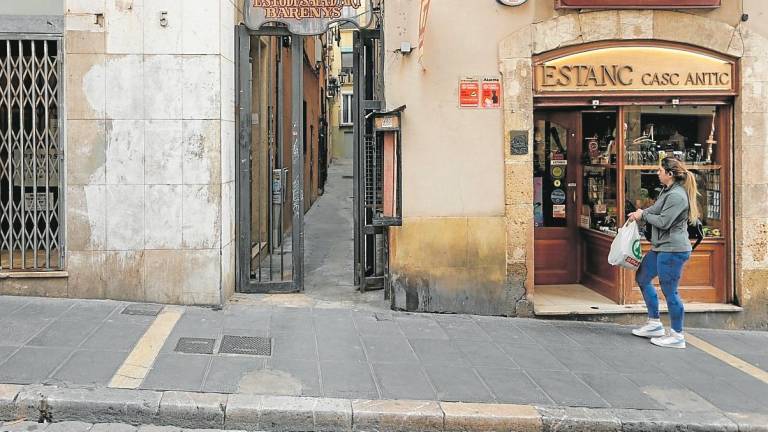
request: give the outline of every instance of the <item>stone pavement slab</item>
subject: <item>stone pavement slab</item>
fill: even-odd
[[[31,384],[44,382],[55,369],[66,360],[73,350],[72,348],[53,348],[31,347],[22,347],[0,365],[0,383],[17,384]]]
[[[77,350],[69,357],[51,377],[51,381],[92,387],[99,386],[106,386],[124,361],[125,357],[125,352],[98,350]]]

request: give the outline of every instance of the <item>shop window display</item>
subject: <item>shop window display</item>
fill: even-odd
[[[625,215],[639,208],[645,208],[652,205],[662,188],[657,176],[659,161],[666,156],[673,156],[685,162],[688,167],[695,175],[700,190],[699,207],[702,211],[701,220],[705,227],[705,236],[710,237],[721,237],[721,169],[716,130],[718,111],[716,106],[642,106],[644,107],[626,107],[624,122],[625,133],[624,172],[626,200],[625,205]]]
[[[582,131],[583,139],[582,160],[584,178],[582,183],[583,187],[581,212],[579,222],[581,227],[612,233],[617,232],[617,161],[618,147],[616,131],[616,112],[587,112],[582,114]]]

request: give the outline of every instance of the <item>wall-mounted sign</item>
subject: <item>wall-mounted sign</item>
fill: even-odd
[[[721,0],[556,0],[556,8],[620,8],[641,8],[646,9],[650,8],[663,9],[676,8],[674,9],[691,8],[713,8],[721,6]]]
[[[478,79],[468,78],[460,79],[459,86],[459,107],[469,107],[476,108],[479,106],[480,96],[480,87]]]
[[[513,155],[524,155],[528,154],[528,131],[510,131],[510,153]]]
[[[691,51],[662,46],[616,46],[599,48],[535,62],[534,87],[537,94],[564,92],[653,91],[715,91],[735,93],[735,65],[733,61],[696,51]]]
[[[495,78],[483,78],[481,82],[481,87],[482,95],[481,102],[484,108],[499,108],[501,103],[501,82],[500,78],[493,77]]]
[[[244,0],[245,22],[250,29],[257,30],[266,23],[282,23],[286,25],[291,33],[299,35],[319,35],[325,33],[332,22],[349,22],[360,28],[368,27],[372,17],[372,7],[371,0]]]
[[[502,90],[500,77],[483,77],[479,78],[473,77],[466,77],[459,80],[459,106],[463,108],[476,108],[497,109],[501,107],[502,98],[501,94]]]

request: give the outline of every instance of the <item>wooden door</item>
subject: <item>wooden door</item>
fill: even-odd
[[[580,260],[577,225],[577,184],[579,160],[579,124],[580,114],[576,111],[547,111],[541,110],[534,113],[534,283],[538,285],[574,284],[579,282]]]

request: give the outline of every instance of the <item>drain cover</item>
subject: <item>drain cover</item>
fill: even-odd
[[[267,337],[254,337],[240,336],[224,335],[218,353],[240,354],[262,356],[271,356],[271,338]]]
[[[136,304],[131,304],[125,307],[121,313],[123,314],[132,315],[157,316],[164,306],[154,304],[134,303]]]
[[[174,350],[174,351],[183,353],[198,354],[213,354],[215,342],[215,339],[180,337]]]

